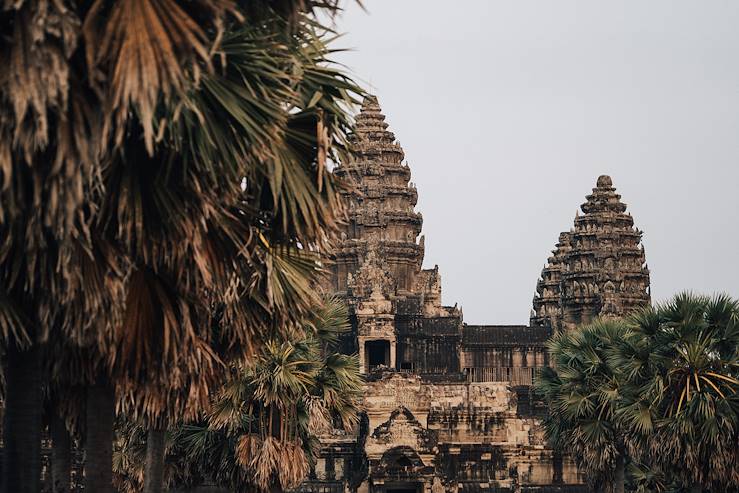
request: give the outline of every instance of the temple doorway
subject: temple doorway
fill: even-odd
[[[374,340],[372,341],[367,341],[365,345],[365,359],[367,367],[366,370],[369,372],[381,366],[390,367],[390,342],[385,340]]]

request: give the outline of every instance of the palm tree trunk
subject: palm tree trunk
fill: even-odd
[[[85,457],[84,476],[84,490],[99,493],[113,493],[112,478],[112,457],[113,429],[115,413],[115,391],[114,387],[107,377],[101,377],[96,384],[88,388],[87,393]]]
[[[616,459],[615,476],[613,489],[614,493],[624,493],[625,483],[625,462],[623,454],[619,454]]]
[[[2,487],[3,493],[39,493],[41,486],[41,441],[43,404],[42,389],[41,350],[36,344],[27,350],[21,350],[13,343],[9,343],[7,353],[6,389],[4,424],[4,457]]]
[[[166,427],[159,428],[153,427],[148,430],[147,439],[146,459],[144,481],[144,493],[161,493],[163,486],[163,480],[165,452]]]
[[[69,493],[71,485],[71,438],[64,419],[54,412],[50,425],[50,432],[52,443],[52,465],[51,469],[52,487],[53,493]]]

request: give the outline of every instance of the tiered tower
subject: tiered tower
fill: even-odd
[[[423,259],[423,240],[417,241],[422,225],[422,215],[414,211],[418,196],[415,187],[409,182],[411,174],[409,167],[403,163],[404,153],[393,133],[389,131],[376,97],[370,96],[365,99],[360,113],[356,118],[356,128],[350,143],[355,156],[354,160],[335,169],[336,175],[344,179],[354,186],[353,190],[345,193],[349,211],[349,220],[335,253],[334,276],[336,292],[346,294],[352,289],[352,277],[359,269],[370,250],[374,250],[376,258],[381,258],[393,281],[394,286],[382,286],[386,296],[406,294],[413,290]]]
[[[560,330],[562,325],[562,310],[560,302],[560,285],[566,257],[571,249],[570,242],[571,233],[567,232],[562,232],[556,245],[543,270],[540,278],[537,283],[536,294],[533,300],[533,309],[531,319],[531,326],[542,326],[547,325],[556,330]]]
[[[574,223],[574,229],[561,235],[554,256],[550,258],[537,287],[532,324],[550,324],[555,328],[571,328],[600,316],[619,316],[650,302],[649,271],[645,263],[645,253],[641,242],[642,232],[634,227],[634,222],[608,176],[603,175],[598,178],[596,187],[581,207],[583,214],[577,214]],[[558,310],[554,304],[557,294],[559,298]],[[557,276],[559,280],[558,293],[555,287]]]
[[[362,371],[369,372],[379,368],[410,369],[426,372],[459,372],[459,341],[461,337],[461,313],[455,308],[441,306],[441,284],[438,268],[423,270],[424,240],[419,237],[422,225],[422,215],[414,210],[418,197],[416,189],[410,182],[411,172],[404,162],[404,152],[389,129],[375,96],[368,96],[356,120],[356,129],[350,140],[355,159],[336,168],[334,172],[354,187],[343,194],[349,211],[348,222],[333,253],[333,291],[347,301],[355,330],[345,338],[345,350],[359,353]]]

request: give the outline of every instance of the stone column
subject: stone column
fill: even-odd
[[[540,367],[541,367],[545,366],[544,355],[544,350],[538,349],[537,349],[535,353],[535,366]]]
[[[512,352],[512,366],[516,368],[518,368],[522,367],[522,353],[521,348],[515,348]]]
[[[389,364],[390,368],[395,369],[396,369],[396,349],[397,343],[395,340],[391,340],[390,343],[390,360]]]

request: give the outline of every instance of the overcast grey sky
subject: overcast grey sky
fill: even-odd
[[[461,303],[466,323],[527,323],[537,278],[560,232],[571,228],[574,214],[601,174],[609,174],[643,234],[655,301],[683,289],[739,295],[739,1],[613,0],[520,0],[500,1],[364,0],[368,13],[349,3],[347,12],[337,20],[337,28],[346,34],[336,45],[354,49],[338,58],[360,79],[372,85],[390,125],[403,146],[420,194],[417,210],[423,212],[427,266],[440,265],[445,304]]]

